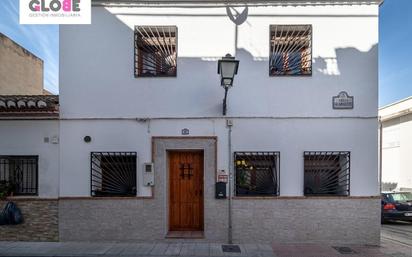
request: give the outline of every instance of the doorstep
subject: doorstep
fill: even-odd
[[[204,238],[204,232],[202,231],[169,231],[166,236],[166,238],[171,239],[175,238],[178,239],[200,239]]]

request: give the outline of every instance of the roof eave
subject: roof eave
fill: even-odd
[[[177,7],[194,6],[232,6],[239,5],[243,6],[248,5],[252,5],[254,6],[259,5],[266,6],[270,5],[275,6],[292,6],[335,5],[352,5],[365,4],[369,5],[372,4],[381,5],[384,0],[265,0],[267,1],[259,0],[246,0],[242,1],[238,0],[204,0],[206,1],[198,0],[92,0],[92,4],[95,6],[104,6],[119,5],[127,7],[128,6],[156,6],[160,7],[167,6]]]
[[[23,113],[0,113],[0,121],[9,120],[59,120],[59,114],[53,114],[35,113],[31,114]]]

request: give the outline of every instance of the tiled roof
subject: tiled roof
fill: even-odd
[[[0,117],[10,117],[8,118],[17,117],[38,117],[59,118],[59,96],[53,95],[0,95]]]

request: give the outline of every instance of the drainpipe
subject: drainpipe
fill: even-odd
[[[383,145],[382,147],[383,139],[383,125],[381,116],[379,116],[379,195],[382,191],[382,153]]]
[[[226,124],[228,129],[228,174],[228,204],[228,244],[232,244],[233,243],[232,238],[232,183],[233,179],[232,164],[233,164],[232,157],[232,137],[231,139],[232,133],[232,127],[233,125],[232,120],[226,120]]]

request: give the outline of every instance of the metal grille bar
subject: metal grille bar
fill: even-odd
[[[3,187],[9,187],[14,195],[38,195],[38,156],[0,156],[0,185]]]
[[[250,196],[279,195],[279,170],[280,152],[234,152],[235,180],[235,188],[237,196]]]
[[[136,152],[91,152],[91,196],[136,196],[136,180],[137,160],[137,156]]]
[[[177,26],[135,26],[135,76],[138,77],[171,76],[176,76],[176,70],[177,66],[176,62],[177,56]]]
[[[350,191],[350,152],[338,152],[333,151],[329,152],[304,152],[304,195],[333,195],[348,196]]]
[[[311,48],[312,40],[312,25],[270,25],[270,53],[269,68],[271,76],[292,75],[311,75],[312,71],[312,52]]]

